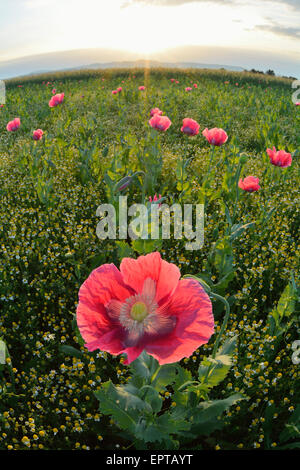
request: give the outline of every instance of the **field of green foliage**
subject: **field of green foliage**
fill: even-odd
[[[12,80],[6,82],[6,102],[0,112],[0,449],[124,449],[130,447],[134,449],[276,449],[300,447],[299,363],[295,343],[299,338],[299,195],[300,108],[293,103],[291,81],[274,77],[219,71],[185,70],[108,70],[54,74]],[[199,278],[211,296],[216,331],[209,341],[179,363],[187,382],[195,381],[211,355],[225,315],[224,305],[230,309],[228,322],[220,338],[220,344],[234,338],[234,345],[225,362],[219,364],[208,392],[199,386],[181,393],[173,379],[157,388],[156,406],[147,422],[143,439],[138,439],[138,431],[129,432],[116,411],[102,408],[100,396],[109,380],[114,386],[127,384],[132,371],[124,362],[124,358],[98,350],[90,353],[84,346],[75,321],[79,288],[94,268],[112,262],[118,267],[123,257],[135,257],[157,250],[163,259],[178,266],[182,276],[189,274]],[[128,196],[128,204],[147,201],[157,193],[165,203],[205,203],[204,247],[190,252],[185,249],[186,240],[159,240],[140,243],[129,240],[100,240],[96,234],[98,206],[103,203],[117,204],[119,194]],[[193,396],[215,406],[227,402],[204,419],[196,434],[189,433],[187,425],[176,426],[176,422],[190,420],[179,412]],[[173,122],[165,132],[154,131],[149,124],[150,112],[156,106]],[[212,147],[201,133],[206,128],[223,128],[229,140],[220,147]],[[292,163],[287,169],[272,164],[266,150],[274,147],[292,154]],[[200,124],[200,133],[190,138],[180,130],[183,118],[191,118]],[[238,188],[238,181],[250,175],[259,178],[260,190],[248,192]],[[63,103],[49,108],[49,101],[55,93],[64,93]],[[7,122],[20,117],[20,127],[12,133],[6,129]],[[42,140],[32,140],[35,129],[43,129]],[[158,428],[154,425],[163,415],[167,424]],[[229,401],[232,396],[243,398]],[[122,91],[112,94],[120,86]]]

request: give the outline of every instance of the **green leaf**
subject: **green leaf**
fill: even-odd
[[[293,313],[295,309],[295,305],[297,298],[297,293],[294,289],[292,285],[293,284],[288,284],[284,290],[281,296],[277,305],[277,313],[278,311],[280,317],[286,316],[288,317]]]
[[[192,427],[192,432],[198,435],[208,435],[215,431],[215,430],[223,428],[224,423],[221,418],[222,414],[233,405],[237,402],[247,398],[240,394],[234,394],[227,398],[222,400],[208,401],[200,403],[195,411],[193,409],[191,414],[194,422],[195,423]]]
[[[255,221],[242,225],[244,224],[236,224],[232,226],[231,231],[230,239],[233,240],[241,236],[245,230],[249,228],[254,226],[256,223]]]
[[[161,410],[163,402],[163,398],[159,395],[158,391],[156,390],[152,387],[148,385],[147,385],[143,387],[142,388],[140,392],[145,391],[141,397],[143,399],[151,406],[153,413],[157,413]]]
[[[175,381],[176,373],[176,364],[168,364],[160,366],[157,360],[153,358],[153,356],[149,355],[144,351],[136,360],[131,363],[130,368],[133,375],[137,375],[143,379],[144,384],[151,385],[155,390],[160,391],[164,389],[167,385],[171,385]]]
[[[133,249],[140,254],[145,254],[150,253],[154,251],[160,251],[162,247],[163,241],[159,239],[155,240],[151,240],[135,239],[137,240],[133,240],[132,245]]]
[[[177,405],[176,410],[178,410],[178,405],[182,405],[186,406],[188,398],[188,393],[184,390],[187,385],[193,382],[193,378],[192,374],[189,370],[177,365],[176,370],[177,370],[177,374],[175,378],[175,382],[173,386],[174,392],[173,398]],[[180,388],[183,387],[182,391],[181,392]]]
[[[146,442],[161,442],[165,441],[171,443],[173,440],[171,436],[180,434],[190,429],[190,423],[184,420],[173,419],[171,414],[165,413],[159,417],[155,417],[155,421],[149,422],[145,420],[141,420],[136,429],[136,434]]]
[[[0,364],[4,364],[6,363],[7,351],[6,344],[0,337]]]
[[[149,383],[150,379],[159,366],[158,362],[153,356],[149,355],[144,351],[143,351],[137,359],[133,361],[130,365],[130,369],[133,375],[137,375],[143,379],[144,379],[145,383]]]
[[[133,255],[133,251],[129,244],[124,241],[116,241],[117,249],[118,253],[118,257],[120,260],[126,257],[132,257]]]
[[[209,388],[212,388],[216,386],[222,381],[224,380],[231,367],[232,364],[230,356],[224,355],[226,356],[218,356],[214,359],[210,358],[205,358],[201,363],[198,370],[200,385],[201,389],[201,384],[205,385]]]
[[[123,404],[124,406],[124,396],[116,391],[116,387],[112,384],[111,380],[103,384],[100,390],[94,393],[99,402],[99,409],[103,414],[111,416],[114,421],[122,428],[129,432],[134,433],[135,429],[137,423],[135,418],[138,417],[135,409],[125,410]],[[126,397],[125,400],[126,403]]]
[[[75,357],[79,359],[84,359],[84,353],[71,346],[67,345],[61,345],[59,348],[59,350],[68,356],[71,356]]]
[[[237,340],[238,336],[236,335],[226,340],[225,340],[223,344],[219,349],[217,355],[228,355],[229,353],[231,356],[235,349],[237,344]]]
[[[168,364],[160,366],[160,367],[157,373],[156,371],[151,378],[151,383],[154,388],[159,391],[163,389],[168,385],[172,385],[175,381],[176,373],[176,364]]]
[[[200,385],[195,387],[195,390],[199,389],[204,389],[205,390],[216,386],[225,379],[232,365],[232,355],[237,343],[237,336],[227,339],[219,349],[217,353],[215,358],[209,357],[204,359],[201,363],[198,370]]]
[[[79,346],[84,346],[85,342],[82,337],[80,333],[79,329],[77,325],[76,315],[73,315],[72,326],[73,329],[75,333]]]
[[[235,275],[235,271],[233,270],[231,271],[230,271],[218,281],[219,282],[214,285],[214,291],[219,292],[224,292],[224,291],[228,286],[230,282],[234,279]]]

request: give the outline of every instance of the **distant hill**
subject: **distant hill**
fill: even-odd
[[[290,75],[295,70],[294,75],[297,76],[298,69],[300,70],[299,64],[290,64],[285,57],[279,59],[270,53],[265,53],[261,51],[246,51],[239,49],[197,46],[182,46],[152,54],[149,59],[142,55],[120,50],[113,50],[97,48],[55,52],[28,56],[7,61],[0,62],[0,79],[5,79],[22,76],[60,71],[69,71],[90,68],[95,69],[143,67],[147,66],[151,67],[184,68],[199,68],[218,69],[222,68],[231,71],[241,71],[253,68],[261,70],[273,69],[278,74]]]
[[[101,68],[105,69],[116,68],[143,68],[147,67],[154,68],[152,67],[159,68],[159,67],[166,68],[200,68],[219,69],[223,69],[231,71],[242,71],[246,69],[236,66],[226,65],[212,64],[208,64],[192,62],[164,62],[149,60],[138,60],[136,61],[108,62],[106,63],[96,63],[74,68],[71,70],[79,70],[84,68],[91,69],[97,69]]]

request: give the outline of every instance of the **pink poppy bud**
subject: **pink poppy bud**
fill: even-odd
[[[271,164],[272,164],[279,167],[285,168],[291,166],[292,162],[292,158],[291,154],[284,151],[285,150],[276,151],[275,147],[273,147],[273,150],[269,149],[268,147],[267,151],[268,156],[269,154]]]
[[[160,193],[158,198],[157,196],[156,193],[153,198],[153,200],[151,196],[149,196],[149,201],[150,203],[155,202],[162,198],[162,196]],[[162,204],[160,203],[158,204],[159,208]]]
[[[155,115],[156,114],[161,115],[164,113],[158,108],[153,108],[152,110],[151,108],[150,115],[151,117]]]
[[[172,124],[170,120],[167,116],[160,116],[159,114],[155,114],[149,121],[150,126],[155,129],[161,131],[166,131],[171,125]]]
[[[34,131],[33,134],[33,139],[37,141],[41,139],[43,135],[43,131],[40,129],[38,129]]]
[[[49,102],[49,107],[55,107],[62,103],[64,99],[64,93],[60,93],[53,96],[52,97]]]
[[[6,127],[7,131],[12,132],[18,130],[20,126],[20,118],[15,118],[15,119],[9,122],[8,123]]]
[[[220,146],[224,144],[228,140],[228,136],[226,132],[222,129],[216,128],[209,130],[206,128],[202,133],[205,138],[206,136],[206,138],[210,144],[216,146]]]
[[[183,126],[181,127],[181,131],[187,135],[190,136],[194,136],[198,134],[199,132],[200,125],[194,120],[189,118],[185,118],[184,120],[183,118]]]
[[[254,192],[259,190],[260,189],[259,182],[259,178],[253,176],[249,176],[244,179],[245,180],[240,179],[238,185],[242,190],[249,192]]]

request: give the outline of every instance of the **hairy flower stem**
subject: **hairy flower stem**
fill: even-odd
[[[211,296],[221,301],[225,306],[226,313],[225,314],[221,328],[213,349],[212,357],[215,358],[218,347],[222,336],[226,328],[230,313],[230,306],[226,299],[223,297],[215,293],[211,292]]]
[[[221,328],[215,343],[214,346],[212,354],[212,358],[215,359],[220,342],[222,336],[226,328],[228,321],[230,313],[230,306],[226,299],[223,297],[215,293],[211,292],[210,291],[209,295],[221,301],[225,306],[226,311]],[[206,372],[206,374],[204,378],[204,383],[206,383],[208,378],[209,373],[213,365],[212,363],[208,368]]]
[[[206,181],[206,179],[209,174],[210,170],[214,155],[215,151],[215,146],[212,146],[211,152],[210,153],[210,157],[209,164],[205,179]]]
[[[235,186],[236,194],[234,206],[233,211],[233,215],[232,219],[233,223],[235,222],[237,205],[238,203],[239,193],[239,189],[238,185],[241,171],[241,164],[239,163],[236,174]]]

